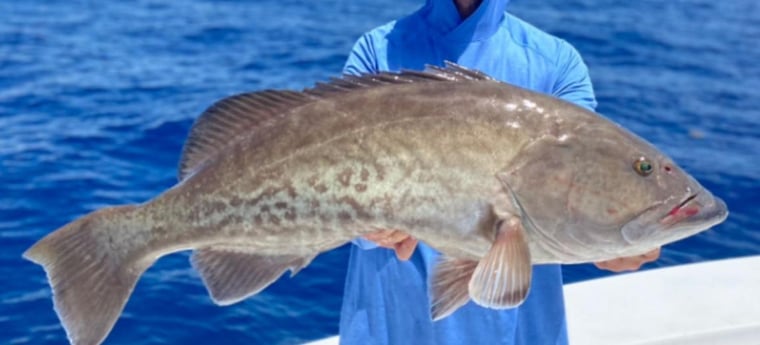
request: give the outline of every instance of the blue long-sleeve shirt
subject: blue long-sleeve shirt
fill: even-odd
[[[365,240],[357,239],[351,250],[340,323],[341,344],[532,344],[567,344],[561,272],[560,265],[534,265],[531,291],[526,301],[519,308],[499,311],[483,308],[470,302],[445,319],[435,322],[430,319],[430,299],[428,295],[428,276],[432,273],[439,253],[421,242],[409,262],[398,261],[393,251],[380,248]],[[356,43],[348,58],[344,71],[353,74],[409,69],[422,70],[425,64],[441,65],[447,60],[482,71],[497,79],[558,97],[593,110],[596,103],[587,69],[576,50],[568,43],[550,35],[505,12],[508,0],[484,0],[475,12],[462,22],[452,0],[429,0],[420,10],[408,16],[381,26],[363,35]]]

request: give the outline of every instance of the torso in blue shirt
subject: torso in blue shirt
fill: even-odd
[[[379,248],[364,240],[357,240],[351,251],[340,323],[341,344],[566,344],[567,340],[560,265],[534,265],[532,287],[527,300],[518,308],[500,311],[482,308],[471,302],[441,321],[431,322],[428,289],[428,277],[433,270],[439,254],[421,242],[412,258],[406,262],[399,261],[391,250]],[[462,22],[452,0],[430,0],[423,8],[409,16],[377,28],[364,35],[355,45],[346,64],[345,72],[355,74],[411,69],[420,70],[427,64],[441,65],[446,60],[483,71],[497,79],[565,99],[590,109],[596,105],[587,70],[577,52],[567,43],[537,29],[505,12],[507,0],[485,0],[471,16]]]

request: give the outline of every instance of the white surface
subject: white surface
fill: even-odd
[[[729,345],[760,345],[760,256],[732,259],[679,266],[616,276],[566,285],[565,296],[570,344],[577,345]],[[310,345],[338,345],[338,337],[332,337],[307,344]]]
[[[302,345],[337,345],[339,344],[339,340],[338,336],[334,336],[332,337],[310,342]]]
[[[760,256],[708,262],[647,271],[582,282],[565,286],[568,330],[572,344],[613,344],[660,345],[691,344],[760,345]]]

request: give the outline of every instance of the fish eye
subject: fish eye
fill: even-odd
[[[636,172],[640,175],[643,176],[647,176],[652,173],[654,169],[653,165],[650,161],[643,157],[640,158],[634,162],[633,167]]]

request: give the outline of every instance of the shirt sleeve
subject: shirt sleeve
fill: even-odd
[[[347,74],[356,75],[367,73],[377,73],[376,54],[371,38],[370,34],[365,34],[356,41],[348,57],[343,69],[343,73]]]
[[[597,104],[587,66],[586,66],[577,50],[565,41],[561,41],[557,54],[558,58],[556,63],[557,69],[556,81],[553,88],[552,93],[554,96],[573,103],[592,111],[596,109]]]
[[[373,73],[377,72],[375,61],[376,61],[376,56],[368,34],[365,34],[355,43],[348,57],[343,69],[344,74],[359,75],[365,73]],[[360,248],[365,250],[377,248],[379,246],[371,241],[358,237],[352,240],[351,242]]]

